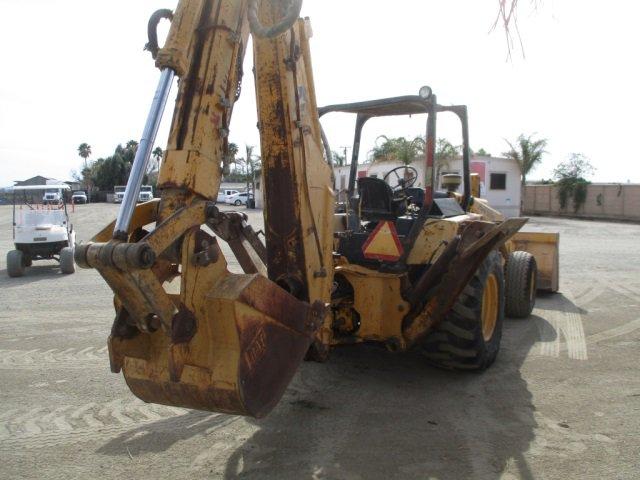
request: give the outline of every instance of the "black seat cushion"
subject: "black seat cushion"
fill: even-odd
[[[392,220],[403,214],[406,209],[406,199],[404,196],[400,198],[395,198],[391,188],[384,180],[372,177],[362,177],[358,179],[358,187],[360,198],[360,211],[362,219],[371,221],[384,220]]]

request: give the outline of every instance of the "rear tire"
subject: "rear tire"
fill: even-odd
[[[68,247],[64,247],[60,252],[60,266],[62,274],[71,274],[75,272],[74,252],[72,248]]]
[[[500,346],[504,316],[504,278],[501,255],[493,250],[483,262],[456,301],[452,309],[438,327],[426,338],[421,350],[430,363],[441,368],[450,369],[482,371],[489,367],[496,359]]]
[[[242,204],[241,200],[236,200],[234,203],[235,206],[240,206]]]
[[[506,284],[506,316],[513,318],[525,318],[530,315],[535,305],[536,291],[537,265],[534,256],[527,252],[521,251],[516,251],[509,254],[506,264],[505,270]]]
[[[8,252],[7,257],[7,272],[10,277],[20,277],[24,275],[26,265],[25,264],[25,260],[23,252],[17,250],[13,250]]]

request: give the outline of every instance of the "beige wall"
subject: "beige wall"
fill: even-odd
[[[567,209],[561,210],[558,197],[558,187],[554,185],[529,185],[525,187],[524,194],[523,214],[552,215],[564,215],[580,217],[627,220],[640,220],[640,184],[592,184],[587,187],[587,197],[585,203],[574,213],[572,198],[568,200]]]

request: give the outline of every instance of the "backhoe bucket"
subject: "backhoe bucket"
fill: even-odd
[[[154,403],[257,417],[263,417],[277,404],[306,353],[314,334],[324,318],[324,305],[320,303],[312,306],[295,298],[266,278],[257,274],[227,274],[210,289],[193,313],[186,309],[180,309],[174,320],[171,335],[160,329],[152,333],[139,333],[128,339],[113,333],[109,339],[109,353],[113,372],[121,370],[131,391],[142,400]],[[184,337],[190,325],[195,325],[195,333],[189,338]]]
[[[537,288],[544,291],[557,292],[559,288],[559,233],[527,232],[519,232],[512,237],[513,250],[517,250],[529,252],[535,257],[538,271],[537,282]]]

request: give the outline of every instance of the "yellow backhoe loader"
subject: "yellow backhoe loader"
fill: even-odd
[[[149,45],[161,76],[117,219],[88,242],[76,248],[76,263],[85,268],[96,268],[114,292],[115,318],[107,344],[112,372],[122,372],[131,391],[144,401],[262,418],[276,405],[303,359],[326,360],[332,346],[374,341],[396,352],[420,349],[429,361],[446,368],[485,369],[497,358],[504,314],[526,317],[534,307],[537,277],[557,280],[557,243],[540,244],[536,236],[518,237],[526,218],[504,218],[471,193],[466,106],[440,106],[428,87],[417,95],[317,109],[309,47],[310,21],[298,18],[302,0],[180,0],[175,11],[158,10],[149,21]],[[265,244],[240,212],[221,211],[215,204],[223,170],[229,161],[228,138],[231,114],[241,89],[243,60],[250,34],[253,38],[256,90],[263,165]],[[426,114],[426,189],[413,188],[416,173],[409,168],[396,169],[387,180],[355,177],[362,126],[373,116]],[[336,111],[355,113],[357,122],[348,201],[344,213],[336,213],[328,144],[320,126],[320,116]],[[460,117],[464,141],[463,193],[435,191],[433,173],[437,115],[448,111]],[[177,76],[181,79],[167,149],[157,184],[161,199],[135,206],[139,190],[172,81]],[[227,242],[244,273],[230,273],[219,242]],[[156,27],[163,17],[172,20],[165,46],[157,47]],[[536,274],[536,260],[545,266],[544,275]]]

